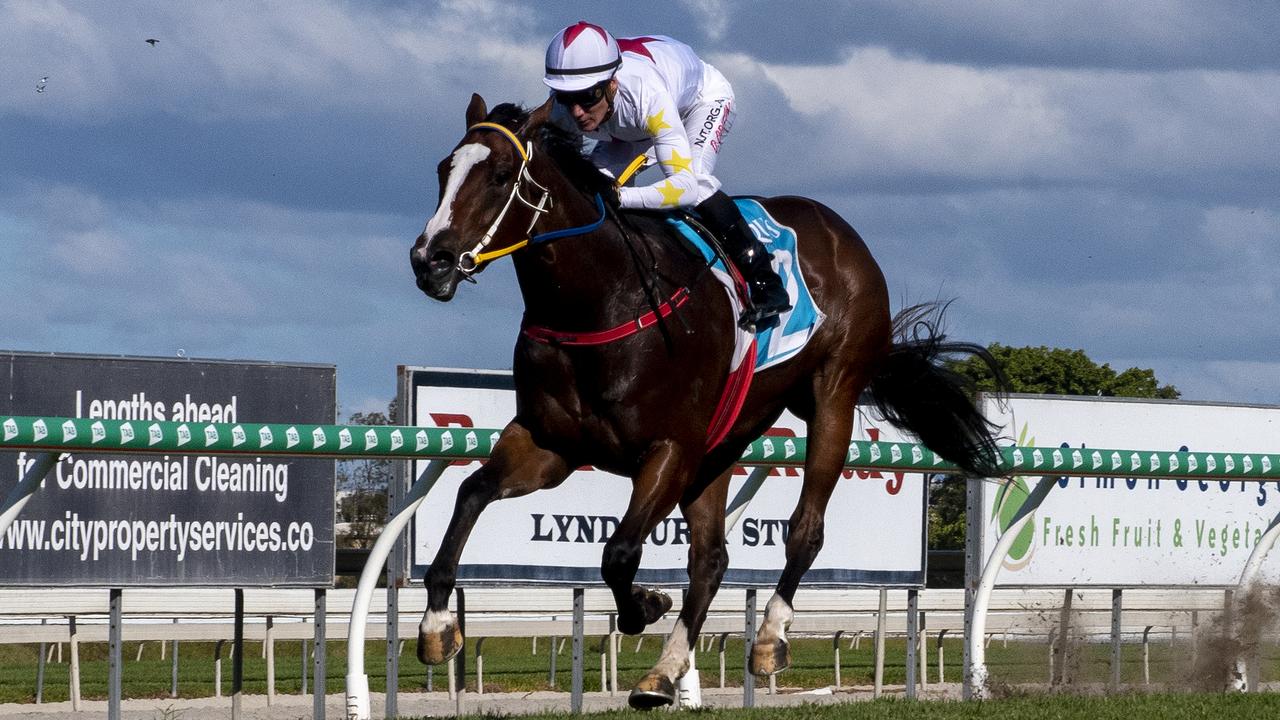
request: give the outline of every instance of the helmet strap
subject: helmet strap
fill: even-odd
[[[600,123],[602,125],[608,121],[614,113],[615,107],[615,98],[617,90],[617,84],[615,79],[611,77],[608,85],[606,89],[605,97],[607,104],[607,111]]]

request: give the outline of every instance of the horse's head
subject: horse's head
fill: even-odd
[[[467,132],[451,154],[438,164],[439,205],[411,250],[411,263],[420,289],[435,300],[450,301],[460,281],[483,269],[486,263],[521,246],[550,197],[528,172],[530,149],[523,135],[541,117],[534,117],[512,105],[499,105],[489,114],[480,95],[473,95],[466,112]],[[532,115],[545,113],[545,107]]]

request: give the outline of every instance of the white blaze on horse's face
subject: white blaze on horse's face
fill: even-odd
[[[453,153],[451,167],[442,198],[435,214],[429,220],[424,231],[428,244],[441,231],[449,227],[452,221],[452,207],[460,187],[472,169],[490,155],[491,149],[483,144],[472,143],[460,147]]]

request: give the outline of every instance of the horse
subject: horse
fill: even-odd
[[[997,475],[994,429],[976,408],[963,378],[945,367],[947,357],[974,355],[994,363],[980,346],[946,340],[936,327],[942,316],[937,303],[909,308],[891,320],[885,278],[860,235],[833,210],[801,196],[760,199],[769,214],[796,231],[805,281],[826,318],[800,353],[754,376],[734,422],[710,448],[707,435],[728,375],[737,312],[701,258],[693,259],[662,214],[618,211],[614,181],[584,158],[575,138],[550,122],[550,102],[532,111],[507,103],[488,110],[482,97],[473,95],[465,113],[466,132],[454,150],[438,164],[439,205],[409,252],[417,286],[432,299],[449,301],[458,287],[503,254],[511,255],[524,307],[524,325],[512,355],[517,414],[502,431],[488,461],[461,484],[447,529],[425,578],[429,601],[419,629],[417,656],[425,665],[445,662],[462,648],[463,635],[448,605],[462,549],[479,515],[490,502],[560,485],[574,469],[588,465],[631,478],[633,492],[619,524],[602,548],[601,575],[616,602],[618,630],[636,635],[673,606],[666,594],[634,584],[645,536],[678,506],[689,526],[688,593],[658,661],[631,691],[628,704],[641,709],[670,704],[729,561],[725,536],[726,499],[732,469],[748,444],[769,428],[785,408],[807,422],[808,443],[800,499],[791,517],[782,571],[751,650],[750,671],[760,676],[778,672],[791,664],[787,637],[795,591],[823,545],[824,512],[844,464],[859,396],[868,388],[883,416],[971,474]],[[587,343],[582,338],[612,334],[613,342]]]

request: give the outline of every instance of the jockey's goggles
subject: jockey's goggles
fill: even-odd
[[[586,110],[596,106],[606,95],[610,80],[606,80],[583,90],[575,91],[558,91],[553,94],[555,102],[569,109],[576,106]]]

